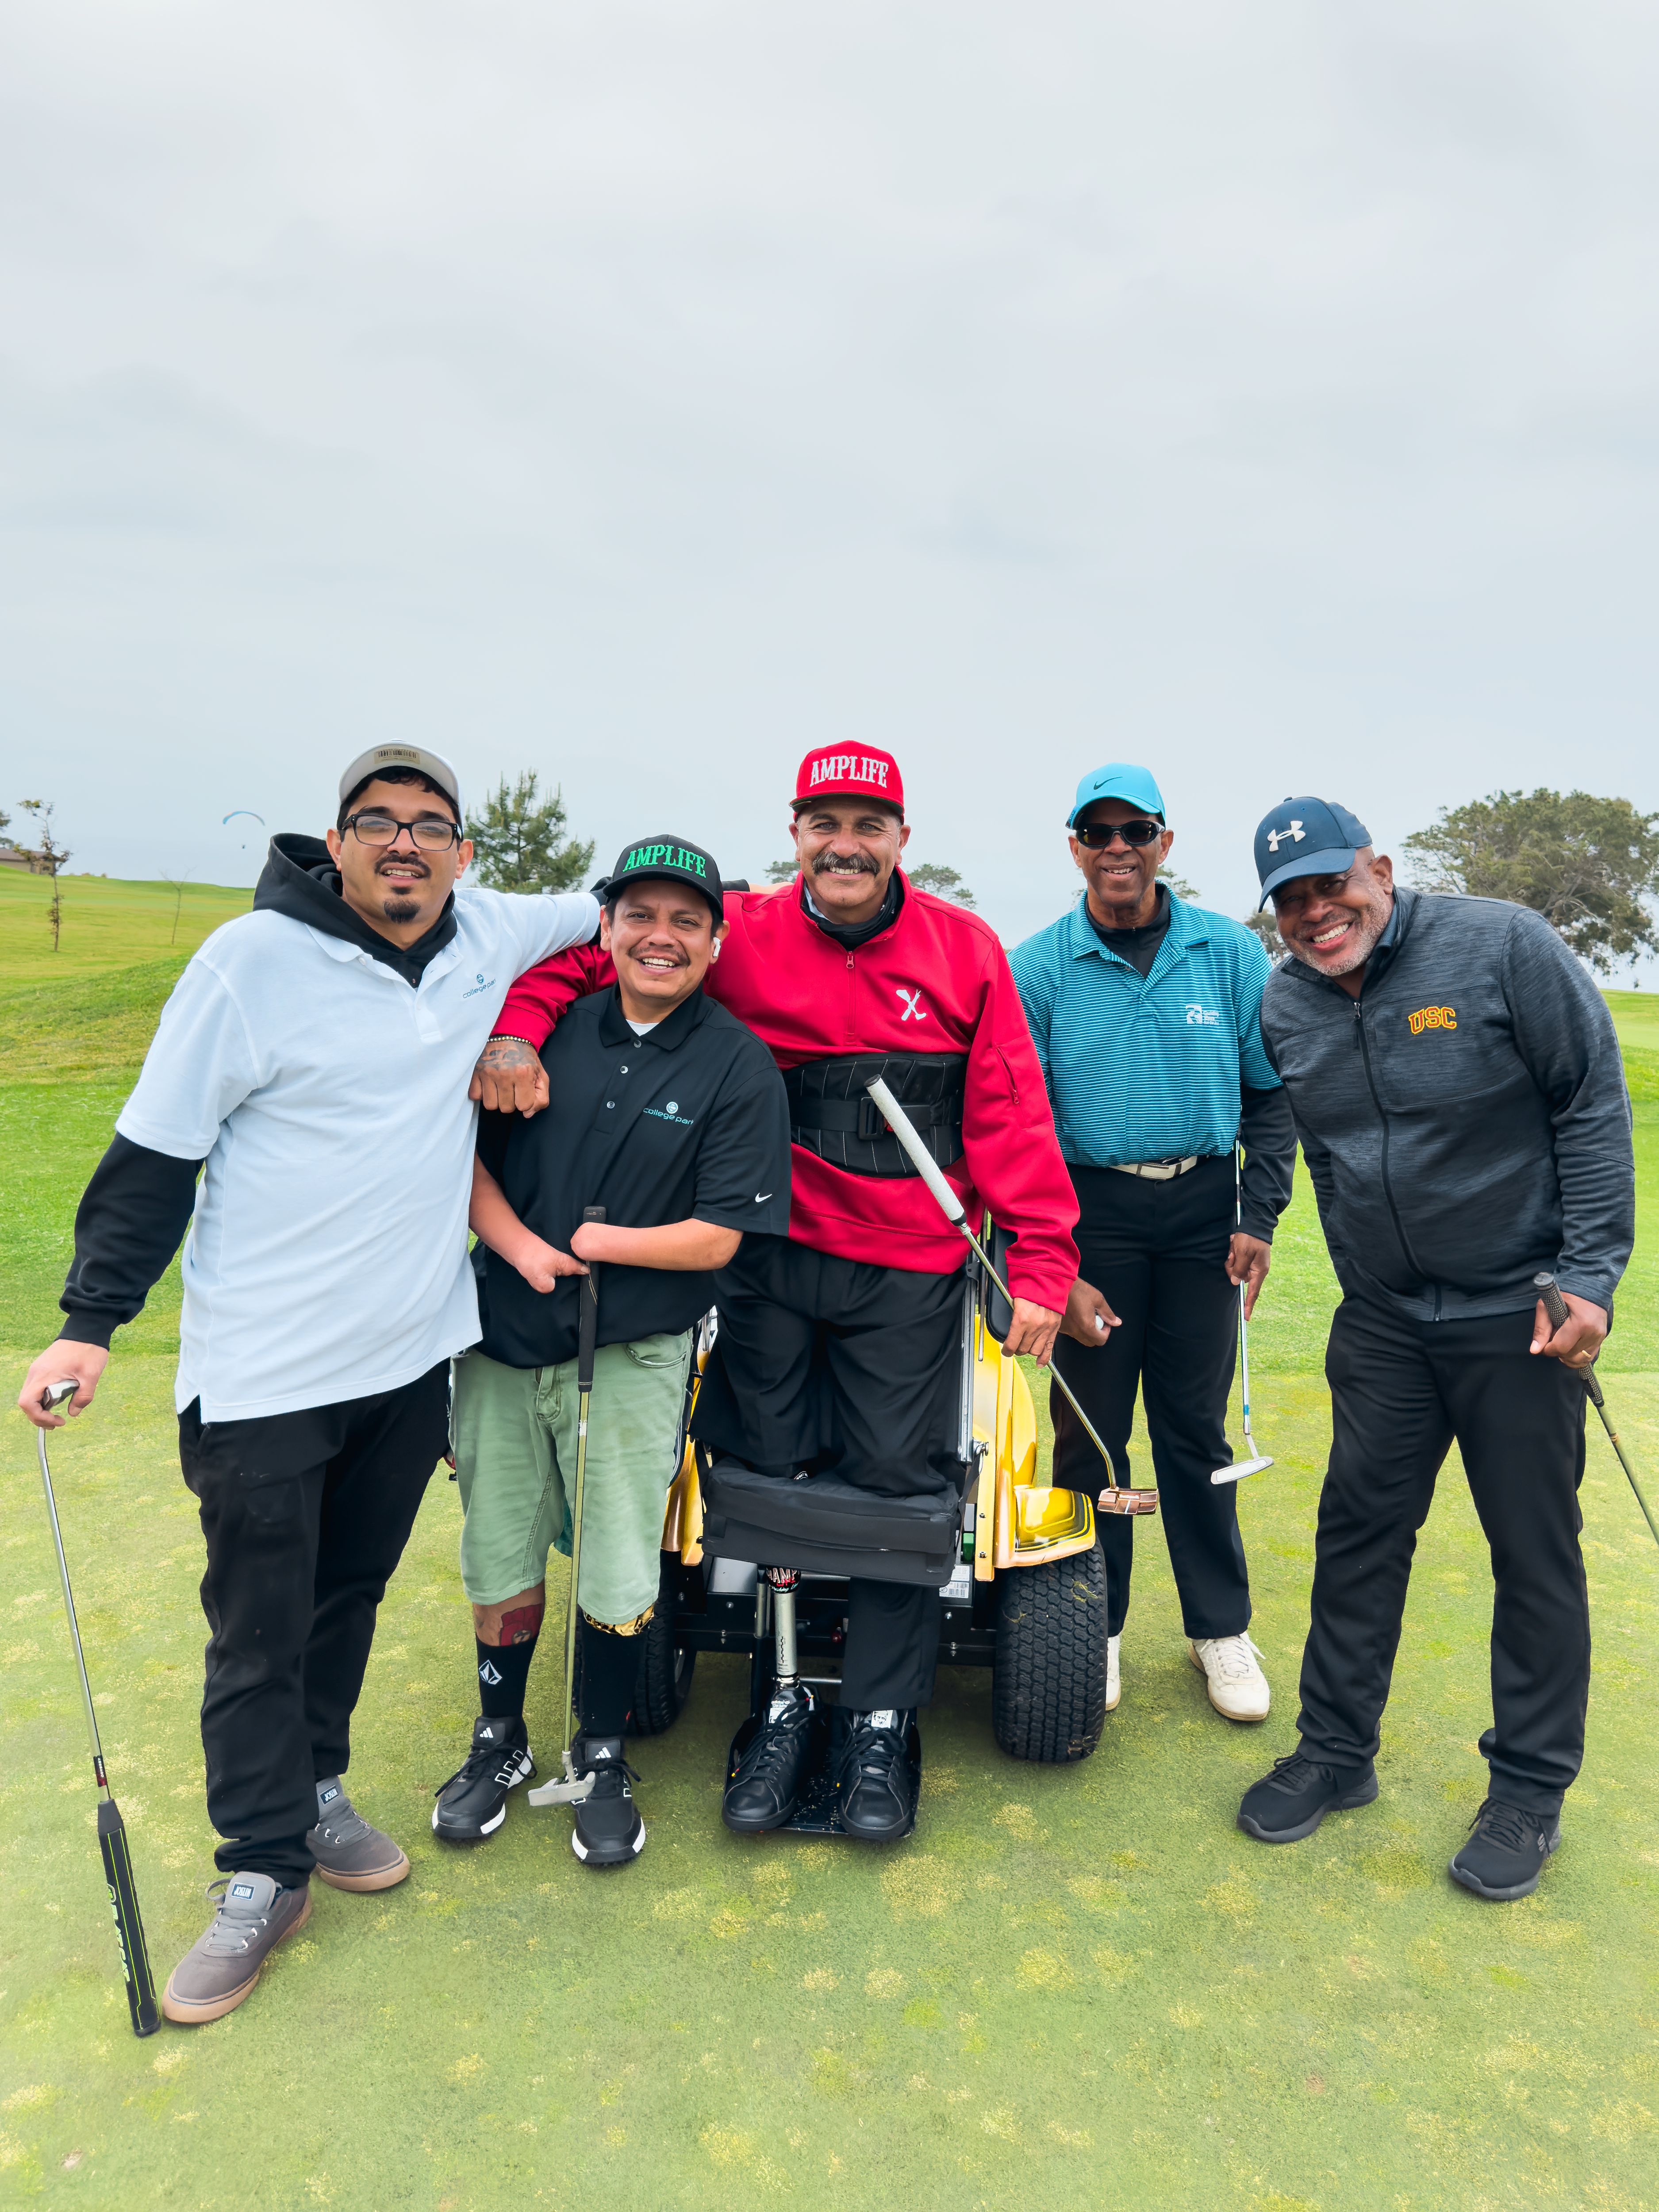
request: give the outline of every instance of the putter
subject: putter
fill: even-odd
[[[1012,1308],[1013,1298],[967,1219],[964,1209],[885,1082],[878,1077],[866,1089],[949,1221],[963,1235],[997,1288]],[[1117,1515],[1152,1514],[1158,1511],[1158,1493],[1155,1488],[1132,1488],[1118,1485],[1109,1454],[1063,1376],[1052,1364],[1048,1372],[1105,1463],[1109,1486],[1098,1494],[1097,1510]]]
[[[62,1585],[64,1607],[80,1678],[94,1777],[99,1794],[96,1825],[106,1881],[116,1927],[132,2031],[140,2039],[155,2033],[161,2023],[124,1821],[109,1789],[47,1460],[45,1429],[36,1429],[42,1483]],[[47,1386],[40,1399],[42,1410],[52,1411],[74,1395],[79,1384],[70,1378]]]
[[[1600,1384],[1592,1365],[1577,1370],[1591,1401],[1599,1413],[1603,1426],[1656,1541],[1659,1541],[1659,1527],[1609,1417]],[[1571,1317],[1553,1273],[1542,1271],[1534,1277],[1534,1285],[1554,1332]]]
[[[588,1273],[579,1281],[578,1407],[577,1455],[572,1509],[572,1546],[564,1653],[562,1779],[529,1791],[527,1802],[535,1806],[585,1802],[592,1791],[596,1777],[576,1778],[572,1765],[574,1649],[578,1607],[577,1595],[581,1544],[587,1431],[595,1359],[599,1288],[597,1263],[587,1262]],[[585,1208],[583,1223],[605,1221],[605,1207]]]
[[[1264,1471],[1275,1464],[1272,1456],[1259,1454],[1250,1428],[1249,1379],[1247,1323],[1245,1308],[1246,1284],[1238,1284],[1238,1325],[1241,1355],[1243,1434],[1249,1456],[1214,1470],[1210,1477],[1212,1486],[1238,1481]],[[1235,1145],[1236,1192],[1236,1224],[1242,1231],[1242,1171],[1238,1147]]]

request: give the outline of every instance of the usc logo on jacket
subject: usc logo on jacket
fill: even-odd
[[[1456,1030],[1455,1010],[1449,1006],[1431,1006],[1411,1012],[1407,1016],[1408,1025],[1412,1035],[1419,1035],[1426,1030],[1436,1029]]]

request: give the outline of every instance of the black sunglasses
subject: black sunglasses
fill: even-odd
[[[1153,820],[1139,819],[1121,823],[1094,823],[1077,826],[1073,832],[1079,843],[1091,849],[1109,848],[1115,839],[1121,839],[1128,848],[1146,848],[1164,834],[1164,823]]]

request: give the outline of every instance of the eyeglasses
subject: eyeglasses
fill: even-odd
[[[395,845],[402,830],[409,830],[412,845],[422,850],[439,854],[460,842],[463,834],[460,825],[453,822],[426,817],[411,823],[400,823],[389,816],[376,812],[362,812],[347,817],[343,828],[353,831],[360,842],[372,848],[385,848]]]
[[[1115,839],[1121,839],[1127,848],[1144,848],[1151,845],[1164,834],[1165,824],[1154,820],[1140,819],[1121,823],[1093,823],[1077,826],[1073,833],[1079,843],[1091,849],[1109,848]]]

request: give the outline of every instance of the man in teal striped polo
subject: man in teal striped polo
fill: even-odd
[[[1258,1012],[1270,964],[1259,940],[1240,923],[1180,899],[1158,873],[1173,843],[1158,783],[1144,766],[1113,762],[1082,779],[1066,826],[1085,889],[1067,915],[1017,948],[1011,963],[1045,1075],[1061,1146],[1078,1196],[1080,1268],[1054,1360],[1111,1451],[1119,1480],[1131,1480],[1127,1445],[1138,1390],[1143,1394],[1164,1525],[1192,1661],[1205,1674],[1211,1704],[1231,1720],[1264,1719],[1271,1694],[1248,1628],[1252,1610],[1234,1484],[1212,1485],[1212,1471],[1231,1462],[1224,1422],[1235,1364],[1237,1285],[1251,1310],[1269,1266],[1273,1230],[1290,1196],[1295,1137],[1284,1092],[1263,1051]],[[1109,1594],[1109,1709],[1118,1702],[1121,1636],[1129,1596],[1133,1520],[1102,1516]],[[1100,1486],[1091,1448],[1071,1410],[1054,1390],[1054,1483],[1090,1492]],[[1234,1145],[1244,1146],[1242,1218],[1236,1218]]]

